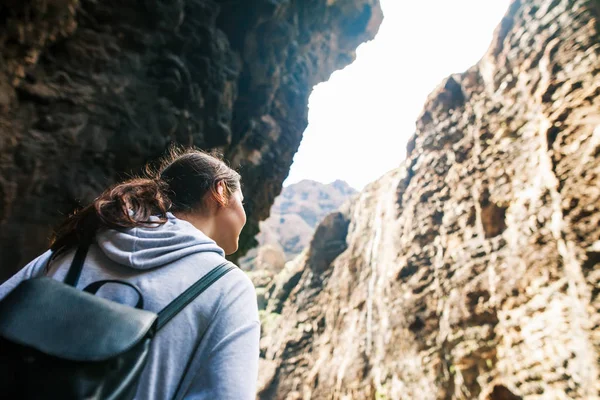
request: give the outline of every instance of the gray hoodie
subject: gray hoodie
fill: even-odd
[[[136,399],[144,400],[191,399],[254,399],[257,383],[260,328],[255,290],[249,278],[240,269],[234,269],[210,287],[164,327],[154,339],[148,363],[142,376]],[[224,260],[224,252],[215,242],[189,223],[168,214],[168,222],[161,226],[150,228],[136,228],[125,231],[107,230],[99,233],[87,256],[78,286],[82,288],[94,281],[106,279],[126,280],[138,286],[144,295],[145,309],[158,312],[193,283]],[[0,300],[22,280],[42,274],[51,252],[46,252],[31,262],[13,277],[0,286]],[[137,299],[135,291],[123,285],[106,284],[97,295],[134,306]],[[50,265],[49,276],[63,280],[75,252],[58,257]]]

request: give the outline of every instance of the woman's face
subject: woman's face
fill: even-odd
[[[215,215],[215,240],[220,247],[222,247],[227,255],[234,253],[238,249],[240,233],[246,222],[246,214],[243,205],[243,195],[240,189],[231,194],[231,196],[226,206],[219,207]]]

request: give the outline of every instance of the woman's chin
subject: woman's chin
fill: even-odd
[[[232,245],[224,247],[223,249],[226,255],[230,255],[234,253],[238,250],[238,245],[237,243],[234,245]]]

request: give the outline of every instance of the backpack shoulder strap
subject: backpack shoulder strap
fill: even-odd
[[[63,282],[68,285],[75,287],[78,283],[82,270],[86,256],[90,247],[94,240],[98,226],[98,221],[88,218],[83,221],[82,234],[75,254],[69,269]]]
[[[76,286],[79,280],[82,270],[85,259],[90,246],[93,240],[93,236],[88,234],[84,238],[82,242],[78,246],[72,262],[64,280],[64,283],[71,286]]]
[[[214,283],[237,266],[227,261],[226,261],[213,269],[204,276],[171,302],[162,310],[158,313],[156,329],[157,332],[192,301]]]

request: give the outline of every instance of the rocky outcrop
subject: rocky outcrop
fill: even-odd
[[[91,200],[106,186],[132,172],[138,172],[144,163],[161,154],[170,142],[220,150],[234,167],[239,167],[243,175],[249,221],[241,239],[242,252],[253,245],[259,221],[265,219],[289,169],[307,123],[307,99],[313,85],[327,79],[332,72],[352,62],[356,46],[375,35],[382,17],[377,0],[253,1],[182,0],[102,1],[81,0],[45,1],[6,1],[0,7],[0,266],[0,280],[45,248],[51,227],[72,209]]]
[[[259,224],[260,231],[256,238],[259,246],[249,251],[247,255],[239,260],[240,267],[247,270],[264,269],[279,271],[285,262],[294,258],[308,246],[318,223],[326,216],[339,208],[342,204],[350,199],[352,195],[356,194],[356,190],[349,186],[346,182],[339,180],[326,184],[310,180],[304,180],[285,187],[275,201],[271,208],[269,217]]]
[[[404,165],[367,187],[338,218],[349,222],[344,246],[340,245],[340,229],[303,255],[295,277],[272,310],[262,341],[264,372],[259,395],[261,399],[339,399],[343,398],[412,399],[591,399],[600,396],[599,360],[600,352],[600,118],[600,8],[597,2],[557,0],[514,1],[495,35],[492,46],[478,64],[463,74],[448,77],[429,98],[417,123]],[[329,241],[338,257],[308,257],[309,252],[326,248]]]
[[[338,209],[357,192],[345,182],[337,180],[329,184],[324,184],[310,180],[304,180],[283,188],[282,192],[273,205],[268,219],[260,223],[260,233],[257,237],[259,246],[249,251],[247,255],[239,260],[238,265],[247,272],[255,286],[259,308],[263,325],[267,326],[276,320],[291,289],[295,287],[301,275],[304,263],[301,259],[293,260],[296,256],[310,248],[309,258],[315,260],[314,265],[327,264],[339,254],[337,247],[345,245],[345,233],[341,234],[331,227],[340,226],[344,233],[348,228],[339,223],[339,213],[330,213]],[[331,232],[340,240],[331,246]],[[319,227],[315,226],[322,221]],[[324,248],[319,247],[323,244]]]

